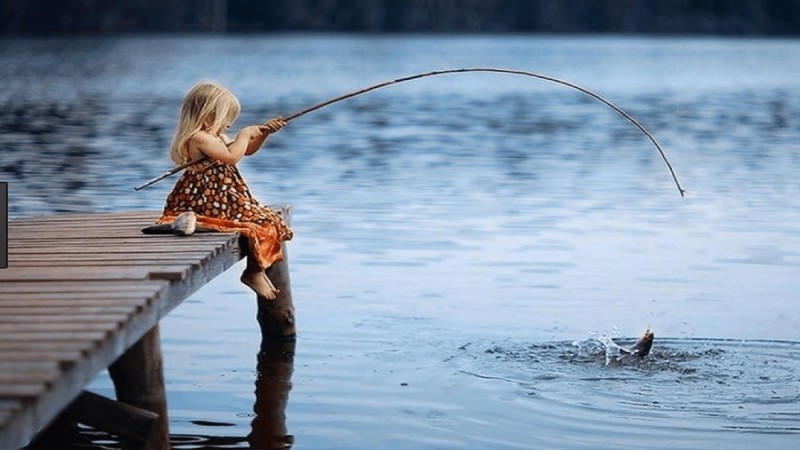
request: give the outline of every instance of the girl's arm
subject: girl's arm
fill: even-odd
[[[202,154],[219,161],[229,164],[236,164],[244,156],[252,140],[258,140],[263,133],[258,129],[258,126],[250,126],[241,130],[234,139],[226,144],[221,137],[212,134],[204,131],[199,131],[192,136],[189,142],[189,146],[190,156],[196,157]]]
[[[251,138],[246,151],[245,155],[249,156],[255,153],[263,146],[269,135],[278,131],[286,125],[286,121],[280,118],[276,118],[270,120],[264,124],[257,127],[260,132],[260,135],[256,135]]]

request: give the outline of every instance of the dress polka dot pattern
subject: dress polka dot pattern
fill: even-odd
[[[279,213],[260,203],[254,198],[236,166],[212,160],[207,160],[186,169],[168,196],[162,216],[156,223],[170,223],[183,212],[192,211],[197,215],[197,224],[220,231],[237,231],[247,237],[249,248],[263,270],[282,258],[281,243],[292,239],[293,233]]]

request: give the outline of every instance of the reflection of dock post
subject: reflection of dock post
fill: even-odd
[[[248,436],[248,442],[251,448],[258,449],[282,449],[291,448],[294,442],[293,436],[287,432],[285,410],[287,405],[291,382],[296,340],[283,340],[281,341],[263,341],[258,355],[257,372],[257,377],[255,385],[255,394],[256,398],[254,407],[255,417],[251,424],[251,432]]]
[[[292,299],[288,261],[288,256],[285,242],[282,246],[283,259],[275,263],[266,270],[267,275],[275,287],[280,291],[276,299],[271,300],[257,296],[258,308],[257,318],[262,332],[262,341],[281,339],[294,338],[296,334],[295,313]],[[287,225],[291,225],[291,208],[288,204],[278,208]]]

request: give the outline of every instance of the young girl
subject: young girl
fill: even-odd
[[[166,200],[166,205],[157,223],[170,223],[183,212],[194,211],[199,225],[220,231],[237,231],[248,239],[247,266],[240,280],[260,296],[273,300],[278,292],[266,275],[265,269],[282,258],[281,243],[292,238],[293,233],[278,213],[259,203],[253,196],[236,166],[241,159],[258,151],[269,135],[282,129],[287,123],[281,119],[273,119],[264,124],[244,127],[232,140],[223,134],[239,116],[240,103],[229,90],[210,82],[203,82],[194,86],[184,98],[178,127],[170,149],[170,156],[177,165],[206,156],[204,160],[186,168]]]

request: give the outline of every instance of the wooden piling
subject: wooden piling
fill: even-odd
[[[275,263],[266,270],[266,274],[276,288],[280,291],[275,299],[268,299],[257,295],[257,319],[261,329],[263,343],[278,340],[292,339],[296,337],[295,311],[292,298],[287,249],[284,242],[282,246],[283,259]],[[291,208],[287,204],[277,208],[283,217],[287,225],[291,226]]]
[[[170,448],[169,440],[167,407],[163,368],[163,360],[160,345],[159,328],[157,324],[125,353],[116,360],[108,369],[115,386],[116,397],[118,401],[157,414],[154,432],[144,443],[123,439],[123,448],[127,450],[166,450]]]
[[[68,423],[80,423],[119,436],[123,442],[127,442],[135,448],[143,448],[152,441],[153,433],[157,431],[160,421],[160,416],[155,413],[132,406],[126,403],[118,402],[85,390],[64,412],[64,420]]]

